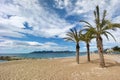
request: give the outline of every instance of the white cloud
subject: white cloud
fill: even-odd
[[[51,42],[46,42],[45,45],[48,45],[57,46],[58,44]]]
[[[120,4],[119,6],[120,2],[119,0],[91,0],[93,1],[89,0],[75,0],[75,2],[74,4],[72,0],[55,0],[55,4],[57,4],[56,6],[64,5],[63,8],[67,10],[65,11],[68,11],[67,14],[74,15],[78,14],[77,15],[83,14],[82,15],[84,16],[86,14],[90,14],[88,16],[92,14],[90,13],[93,13],[94,8],[95,10],[96,5],[99,5],[100,6],[100,10],[102,10],[106,9],[108,11],[108,15],[111,19],[114,15],[115,14],[117,13],[115,12],[119,13],[120,8],[119,10]],[[60,2],[62,4],[59,5]],[[58,8],[60,7],[55,7]],[[66,3],[68,4],[65,4]],[[119,17],[119,14],[118,15]]]
[[[114,23],[114,21],[118,22],[120,21],[119,16],[120,18],[120,11],[119,13],[120,9],[120,4],[119,6],[120,2],[119,0],[75,0],[75,1],[76,2],[72,3],[73,1],[71,0],[56,0],[56,4],[61,2],[62,1],[61,5],[64,5],[63,7],[67,12],[68,17],[70,15],[77,15],[82,16],[86,19],[85,20],[91,21],[95,19],[94,18],[93,12],[95,9],[96,5],[99,5],[100,9],[100,12],[103,12],[103,10],[107,10],[107,18],[113,21]],[[65,5],[66,1],[67,2],[70,4]],[[59,4],[55,6],[60,6]],[[55,7],[58,8],[60,7]],[[116,19],[118,20],[115,20]]]
[[[31,46],[42,46],[44,44],[37,42],[26,42]]]
[[[36,50],[49,50],[58,51],[63,50],[61,51],[68,50],[68,47],[64,46],[61,46],[56,43],[52,42],[47,42],[43,43],[32,41],[25,41],[13,40],[0,38],[0,50],[9,50],[7,49],[11,50],[16,49],[17,52],[22,52],[22,50],[26,50],[24,49],[29,50],[25,52],[30,52]]]
[[[68,0],[70,1],[68,2],[72,4],[67,4],[67,6],[65,6],[65,2],[67,0],[63,0],[63,3],[59,4],[61,5],[57,4],[59,5],[57,6],[64,5],[62,8],[63,10],[64,8],[67,12],[67,16],[71,15],[75,15],[82,16],[85,18],[83,19],[89,22],[94,25],[95,25],[94,22],[94,17],[93,12],[95,9],[96,5],[99,5],[101,14],[102,14],[103,10],[105,10],[106,8],[107,12],[107,17],[105,17],[113,22],[118,23],[120,23],[120,1],[118,0],[75,0],[75,3],[72,3],[72,0]],[[114,35],[117,41],[117,42],[114,41],[112,37],[109,36],[110,40],[108,41],[104,36],[103,38],[103,42],[105,49],[107,45],[108,48],[108,46],[111,47],[118,45],[120,45],[120,38],[118,36],[120,36],[119,34],[120,32],[120,30],[116,30],[118,31],[108,31]],[[93,48],[93,46],[97,46],[94,44],[96,44],[96,40],[92,40],[91,44]],[[61,0],[57,0],[58,2],[59,3],[60,1]],[[72,7],[67,7],[70,6]],[[60,7],[55,7],[58,8]]]
[[[0,36],[7,36],[11,37],[22,38],[26,36],[20,33],[16,32],[15,32],[8,30],[0,30]]]
[[[72,28],[74,25],[73,26],[65,20],[61,18],[53,11],[46,8],[41,5],[43,3],[39,3],[39,1],[37,0],[21,0],[23,1],[17,0],[12,0],[8,2],[6,1],[8,0],[3,0],[2,2],[1,0],[0,6],[1,4],[0,11],[0,26],[5,27],[3,30],[5,30],[9,29],[11,33],[15,31],[16,33],[16,34],[20,34],[19,32],[30,34],[35,35],[33,36],[49,37],[53,37],[61,35],[62,33],[64,33],[70,29],[68,28]],[[32,27],[33,30],[26,30],[28,29],[24,30],[23,28],[25,28],[24,23],[24,22],[28,22],[29,26]],[[15,36],[14,35],[14,33],[10,35],[12,36],[13,37],[17,37]],[[14,26],[14,31],[13,29]],[[9,35],[5,35],[8,36],[9,36]],[[5,33],[7,34],[7,32]],[[63,36],[59,36],[61,37]],[[68,27],[69,26],[71,27]]]
[[[71,0],[54,0],[55,2],[55,7],[58,8],[62,9],[66,7],[71,7],[69,6],[73,4],[69,1]]]
[[[43,7],[39,1],[37,0],[0,0],[0,36],[2,36],[1,38],[3,38],[3,36],[8,36],[13,37],[22,38],[27,36],[21,33],[24,33],[31,34],[31,35],[43,37],[48,37],[46,38],[58,36],[59,37],[64,37],[66,32],[71,28],[77,24],[71,24],[64,19],[62,18],[52,10],[49,10],[50,8]],[[67,13],[66,16],[72,15],[74,16],[78,15],[79,16],[83,16],[85,19],[86,20],[93,24],[94,17],[93,16],[93,11],[95,8],[95,6],[99,4],[100,8],[101,12],[102,11],[105,9],[108,11],[107,18],[113,21],[114,22],[120,22],[120,1],[118,0],[75,0],[77,1],[71,0],[54,0],[55,2],[55,6],[56,8],[65,9]],[[31,46],[36,46],[36,49],[39,45],[39,49],[52,49],[50,48],[57,49],[64,49],[61,47],[57,47],[59,46],[55,43],[47,42],[46,43],[30,42],[29,41],[24,43],[20,41],[6,40],[4,41],[6,42],[1,42],[0,45],[5,46],[4,44],[14,47],[12,45],[19,47],[20,46],[24,47],[23,46],[22,44],[25,44]],[[117,43],[114,43],[112,38],[110,36],[110,41],[107,41],[104,37],[104,42],[105,46],[107,45],[114,46],[109,44],[111,44],[118,45],[116,44],[120,43],[120,38],[117,36],[120,36],[119,33],[120,31],[115,31],[117,32],[109,31],[114,34],[117,40]],[[25,27],[23,24],[25,23],[26,21],[29,25],[29,27],[32,27],[32,30],[28,29],[24,29]],[[94,42],[93,40],[92,44],[96,44],[95,40]],[[16,44],[14,43],[18,44],[19,42],[19,46],[15,45]],[[51,47],[52,44],[55,47]],[[43,46],[44,45],[46,46]]]
[[[16,27],[20,28],[24,28],[24,27],[23,23],[27,21],[27,19],[23,17],[15,16],[13,16],[8,19],[0,18],[0,23],[2,24],[6,24]]]

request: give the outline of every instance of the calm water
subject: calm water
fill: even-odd
[[[6,62],[6,60],[0,60],[0,64],[2,62]]]
[[[75,53],[38,53],[40,54],[37,53],[35,54],[0,54],[0,56],[13,56],[25,58],[56,58],[69,57],[74,57],[75,55]],[[80,55],[81,56],[86,55],[86,53],[81,52]]]

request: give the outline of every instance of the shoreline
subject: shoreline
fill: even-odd
[[[17,55],[19,56],[15,55],[15,57],[12,53],[13,56],[9,55],[11,56],[4,54],[6,55],[2,54],[2,56],[0,56],[0,60],[9,60],[7,61],[11,60],[15,60],[19,59],[17,60],[22,59],[54,59],[67,58],[71,58],[75,57],[75,55],[73,56],[68,56],[58,57],[60,56],[52,57],[27,57],[21,56]],[[83,55],[81,56],[83,56],[87,55],[85,54]],[[28,53],[28,55],[29,55],[29,54]]]
[[[48,59],[30,59],[16,60],[0,63],[0,80],[97,80],[120,80],[119,73],[120,75],[119,69],[120,71],[120,63],[116,63],[116,61],[114,59],[118,56],[107,55],[107,54],[103,57],[105,57],[106,67],[104,68],[100,68],[99,65],[99,55],[97,54],[92,54],[91,57],[91,62],[87,62],[87,56],[81,56],[80,59],[80,64],[77,64],[76,62],[76,58],[66,58]]]
[[[57,57],[43,58],[30,58],[26,57],[12,56],[0,56],[0,60],[12,61],[13,60],[18,60],[31,59],[61,59],[72,58],[76,58],[76,56],[69,56],[61,57]],[[104,56],[107,55],[120,57],[120,54],[113,54],[107,53],[109,54],[104,54]],[[90,57],[92,55],[98,55],[98,53],[90,53]],[[83,57],[88,55],[86,54],[84,55],[81,56],[81,55],[78,57]]]

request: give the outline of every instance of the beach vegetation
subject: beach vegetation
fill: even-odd
[[[91,35],[89,31],[84,33],[81,33],[85,30],[81,30],[80,33],[80,40],[85,42],[86,43],[87,53],[87,59],[89,63],[90,61],[90,42],[94,37],[94,35]]]
[[[65,38],[63,38],[67,41],[72,41],[76,43],[76,61],[79,65],[79,55],[80,49],[78,48],[80,48],[79,44],[80,40],[79,31],[78,32],[76,28],[72,28],[74,29],[70,29],[69,33],[68,31]]]
[[[111,33],[107,30],[116,30],[116,28],[120,28],[120,24],[116,23],[112,23],[111,21],[106,19],[107,13],[106,15],[107,11],[105,9],[103,12],[102,18],[100,18],[100,15],[99,6],[96,6],[96,10],[94,10],[95,24],[95,26],[94,26],[90,23],[86,21],[82,20],[79,22],[83,22],[87,25],[85,27],[87,31],[89,31],[91,35],[94,35],[96,39],[98,51],[100,60],[100,65],[102,68],[105,67],[105,64],[103,52],[103,42],[102,35],[103,35],[109,40],[108,34],[109,35],[111,35],[115,41],[114,35],[113,37],[112,33]]]
[[[118,46],[116,46],[112,48],[115,52],[120,52],[120,47]]]

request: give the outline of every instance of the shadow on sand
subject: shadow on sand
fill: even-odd
[[[112,60],[106,59],[105,60],[105,66],[108,67],[120,66],[120,63],[117,62]],[[90,64],[91,63],[96,64],[99,64],[99,59],[94,59],[96,60],[91,60]]]

